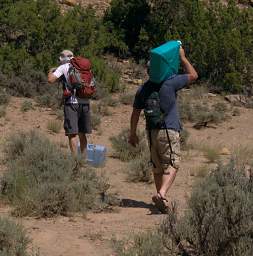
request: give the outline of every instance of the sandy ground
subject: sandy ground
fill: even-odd
[[[100,133],[96,132],[88,138],[90,142],[102,144],[108,148],[108,155],[106,166],[98,171],[104,173],[108,178],[111,185],[110,192],[115,193],[124,203],[122,207],[114,207],[113,212],[80,214],[70,217],[58,217],[50,219],[22,218],[14,219],[24,225],[33,241],[34,246],[39,248],[42,256],[103,256],[116,255],[113,249],[113,240],[128,237],[135,233],[151,229],[159,225],[164,216],[157,213],[151,202],[151,197],[154,192],[154,184],[128,183],[126,177],[126,164],[111,157],[112,150],[109,137],[116,135],[123,129],[128,127],[131,107],[121,105],[115,108],[111,108],[112,115],[103,118]],[[225,147],[232,151],[240,145],[252,147],[253,134],[252,130],[253,124],[253,110],[245,109],[240,109],[241,115],[233,118],[215,128],[209,128],[201,130],[194,130],[189,123],[185,125],[190,132],[190,142],[193,146],[206,145],[213,147]],[[8,107],[6,118],[0,118],[1,150],[10,133],[20,131],[37,130],[45,134],[53,141],[66,150],[67,143],[63,129],[56,135],[49,132],[47,128],[48,121],[57,118],[52,110],[38,107],[26,113],[20,112],[20,107],[24,99],[13,97]],[[206,163],[205,159],[198,151],[193,150],[183,153],[182,165],[175,182],[168,196],[170,201],[176,200],[181,214],[186,208],[186,200],[190,193],[195,180],[199,178],[191,171]],[[9,217],[9,207],[0,204],[0,214]],[[3,162],[0,167],[2,172],[6,169]],[[0,159],[4,159],[3,153]]]

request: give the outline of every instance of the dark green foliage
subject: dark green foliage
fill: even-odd
[[[65,155],[54,145],[50,141],[35,133],[29,133],[25,134],[18,134],[10,137],[6,150],[7,156],[8,170],[1,179],[1,191],[2,197],[8,200],[14,207],[14,214],[20,216],[44,216],[65,215],[71,212],[84,211],[91,209],[103,207],[101,196],[108,188],[107,183],[101,178],[96,175],[94,170],[86,167],[81,169],[77,167],[75,162],[69,157]]]
[[[128,161],[136,158],[140,156],[140,155],[147,147],[145,136],[145,133],[138,133],[139,140],[139,144],[135,147],[134,147],[128,143],[129,134],[130,134],[129,130],[124,130],[118,135],[110,138],[111,142],[112,142],[112,146],[114,150],[114,156],[119,159],[123,161]]]
[[[117,38],[127,45],[130,52],[138,59],[149,58],[149,50],[169,40],[180,39],[190,59],[196,67],[201,79],[208,81],[210,86],[218,90],[224,90],[232,92],[237,92],[252,93],[252,86],[250,80],[252,75],[253,45],[253,12],[252,8],[247,8],[239,9],[236,5],[236,1],[230,0],[227,6],[219,1],[209,1],[208,5],[205,1],[200,1],[184,0],[180,1],[172,0],[145,0],[139,1],[117,0],[113,0],[111,6],[110,10],[106,17],[108,23],[113,32],[117,31],[119,36]],[[145,11],[145,15],[139,12],[139,5]]]
[[[244,169],[237,168],[232,160],[228,165],[224,166],[221,165],[202,181],[194,187],[191,197],[188,203],[188,208],[184,216],[180,218],[177,216],[175,204],[172,204],[168,215],[157,232],[149,232],[145,234],[138,235],[133,242],[125,244],[118,255],[169,255],[173,256],[180,255],[227,256],[233,255],[244,256],[248,256],[252,255],[253,249],[253,192],[252,179],[245,176]],[[155,254],[152,253],[155,248]]]
[[[111,2],[111,6],[107,12],[104,19],[107,26],[113,33],[116,37],[118,41],[122,41],[122,44],[118,44],[122,47],[117,50],[120,53],[126,54],[126,48],[128,47],[130,51],[135,47],[137,41],[142,27],[148,16],[149,12],[149,6],[147,0],[127,0],[129,1],[121,0],[114,0]]]
[[[28,249],[30,242],[30,240],[27,235],[24,229],[19,225],[5,218],[0,217],[0,255],[5,256],[30,256],[33,254],[28,253]]]
[[[0,79],[0,86],[4,87],[13,95],[32,97],[39,95],[53,95],[51,86],[47,85],[45,75],[49,68],[58,65],[57,61],[59,53],[64,49],[69,48],[77,55],[81,54],[91,58],[94,66],[94,73],[97,78],[108,91],[114,91],[118,89],[119,79],[117,73],[113,70],[109,69],[104,61],[98,57],[104,50],[110,40],[110,35],[106,31],[100,19],[95,16],[95,12],[92,8],[84,9],[79,6],[74,8],[62,15],[58,6],[54,1],[45,0],[31,1],[26,0],[20,1],[5,1],[0,10]],[[97,62],[100,62],[98,66]]]

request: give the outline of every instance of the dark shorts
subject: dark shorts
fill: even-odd
[[[90,105],[88,104],[68,104],[64,105],[64,124],[65,134],[68,135],[82,133],[91,133],[92,129],[91,128],[91,124]]]

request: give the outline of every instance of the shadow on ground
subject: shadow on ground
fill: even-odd
[[[131,199],[122,199],[120,203],[120,207],[127,208],[139,208],[148,209],[150,210],[150,214],[160,214],[160,213],[155,207],[153,204],[149,204],[142,201],[139,201]]]

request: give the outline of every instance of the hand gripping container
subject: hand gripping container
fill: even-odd
[[[102,145],[90,144],[88,144],[87,147],[87,159],[86,159],[88,164],[94,167],[102,167],[105,165],[106,155],[106,147]],[[80,148],[80,142],[78,142],[78,151],[79,155],[81,153]]]
[[[182,43],[178,40],[179,41],[170,41],[158,47],[151,50],[150,67],[149,73],[150,79],[150,81],[156,83],[160,83],[162,82],[171,76],[178,73],[178,71],[180,63],[179,51]]]

